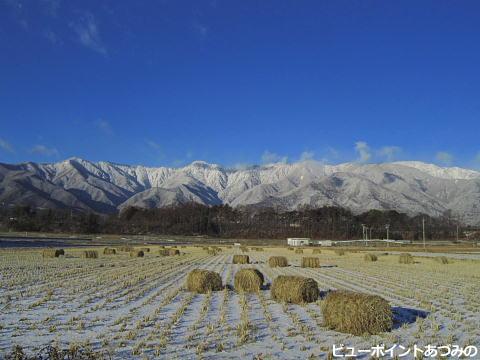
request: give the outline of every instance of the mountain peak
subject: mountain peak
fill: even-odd
[[[251,205],[265,207],[278,207],[289,211],[305,205],[313,207],[336,206],[347,208],[356,213],[371,209],[394,210],[410,214],[425,213],[437,217],[450,209],[454,214],[462,214],[466,222],[479,223],[480,193],[480,172],[454,167],[445,167],[414,161],[374,164],[348,163],[333,165],[326,165],[320,162],[308,161],[293,163],[280,163],[249,167],[240,167],[226,170],[219,165],[201,161],[195,161],[181,168],[154,167],[119,165],[108,162],[92,162],[74,156],[62,162],[47,164],[28,163],[3,167],[0,175],[0,202],[9,205],[29,205],[39,207],[49,207],[74,208],[102,213],[110,213],[127,206],[153,207],[173,205],[193,201],[207,205],[226,204],[233,206]]]
[[[419,161],[399,161],[391,164],[401,165],[409,167],[414,168],[423,172],[427,173],[431,176],[444,179],[461,180],[480,178],[480,172],[468,169],[457,167],[441,167],[437,165],[423,162]]]

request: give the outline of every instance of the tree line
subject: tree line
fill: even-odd
[[[337,207],[329,207],[313,208],[305,207],[292,211],[282,211],[272,208],[240,207],[233,208],[227,205],[207,206],[193,203],[154,209],[128,208],[118,213],[104,216],[93,213],[76,212],[66,209],[37,209],[26,206],[0,209],[0,230],[5,231],[29,231],[96,234],[163,235],[205,236],[228,238],[241,238],[284,239],[288,237],[303,237],[338,240],[362,239],[366,231],[370,239],[383,239],[387,237],[387,225],[389,239],[406,240],[419,240],[423,238],[423,221],[425,221],[425,234],[427,240],[454,240],[458,237],[463,239],[468,230],[476,236],[478,235],[469,228],[459,224],[447,213],[443,216],[436,218],[425,215],[410,216],[396,211],[386,211],[372,210],[359,214],[354,214],[349,210]]]

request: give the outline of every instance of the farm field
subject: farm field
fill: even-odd
[[[405,347],[455,344],[461,347],[478,344],[480,336],[480,260],[451,259],[447,265],[426,256],[414,257],[414,264],[400,264],[398,254],[378,254],[378,261],[365,262],[363,252],[346,252],[343,256],[328,248],[317,255],[307,248],[300,255],[286,248],[260,248],[243,252],[239,249],[223,247],[215,254],[200,247],[177,247],[181,254],[174,256],[159,256],[159,246],[150,246],[144,257],[131,257],[128,252],[117,251],[115,255],[103,255],[103,247],[86,250],[98,250],[99,258],[81,258],[85,248],[68,248],[59,258],[43,258],[41,249],[0,249],[0,358],[6,357],[15,345],[20,345],[25,353],[34,355],[52,343],[63,349],[79,347],[93,350],[100,358],[129,359],[232,359],[331,359],[333,345],[366,349],[381,344],[388,348],[397,344]],[[322,304],[327,293],[337,289],[380,295],[389,302],[394,314],[393,331],[379,334],[355,336],[332,330],[325,326],[322,311]],[[269,286],[278,275],[294,275],[312,278],[317,282],[321,295],[318,301],[306,304],[291,304],[276,302],[271,297]],[[212,270],[220,274],[223,284],[227,286],[223,290],[199,294],[186,291],[185,282],[189,272],[196,268]],[[234,276],[241,268],[257,268],[265,276],[265,286],[260,292],[243,294],[234,290]],[[267,260],[272,256],[286,256],[289,267],[270,267]],[[302,268],[300,264],[304,256],[319,258],[320,268]],[[233,255],[249,255],[250,264],[233,264]],[[372,354],[364,353],[357,358],[370,359]],[[413,355],[406,355],[402,359],[412,359]]]

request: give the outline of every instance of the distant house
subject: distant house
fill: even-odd
[[[287,244],[290,246],[301,246],[310,245],[310,238],[287,238]]]
[[[331,240],[317,240],[319,241],[315,241],[315,245],[324,246],[333,246],[334,242]]]

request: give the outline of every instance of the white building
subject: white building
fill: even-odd
[[[320,246],[333,246],[334,242],[331,240],[319,240],[314,243]]]
[[[309,245],[311,240],[309,239],[311,238],[287,238],[287,242],[289,246],[302,246]]]

